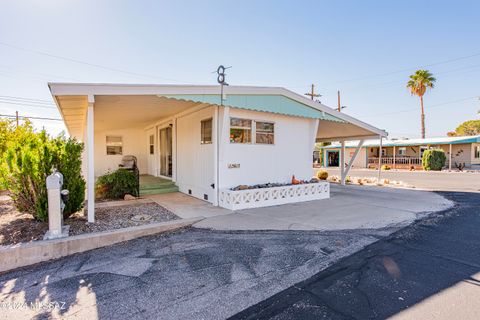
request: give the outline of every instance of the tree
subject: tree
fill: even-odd
[[[36,132],[28,120],[17,127],[12,121],[2,121],[0,125],[0,160],[0,186],[9,190],[18,210],[32,214],[37,220],[46,221],[48,218],[46,177],[52,173],[54,168],[58,169],[64,176],[64,188],[70,191],[69,197],[64,212],[64,218],[76,212],[82,208],[85,194],[85,181],[81,174],[81,157],[84,145],[75,140],[61,135],[55,138],[50,137],[45,131]]]
[[[454,132],[448,132],[447,135],[450,136],[467,136],[480,135],[480,120],[470,120],[464,122],[457,127]]]
[[[422,138],[425,138],[425,116],[424,109],[423,96],[428,88],[434,88],[434,84],[436,80],[431,73],[427,70],[417,70],[414,74],[410,76],[410,79],[407,84],[407,87],[413,96],[414,95],[420,97],[421,111],[421,132]]]

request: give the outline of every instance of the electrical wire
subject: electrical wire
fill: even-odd
[[[19,119],[33,119],[40,120],[57,121],[63,121],[62,119],[56,118],[41,117],[33,116],[18,116]],[[17,118],[17,116],[16,115],[0,114],[0,117],[13,118]]]
[[[115,72],[131,75],[139,77],[144,77],[154,79],[158,79],[188,84],[189,82],[184,81],[170,78],[161,77],[154,75],[135,72],[110,67],[81,60],[66,57],[52,54],[47,52],[36,50],[26,48],[18,46],[3,42],[0,42],[0,45],[18,50],[24,51],[57,59],[79,64]]]

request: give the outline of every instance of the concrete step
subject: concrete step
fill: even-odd
[[[168,193],[178,192],[179,190],[178,186],[174,185],[173,185],[169,187],[156,188],[150,189],[141,189],[140,192],[140,196],[149,195],[159,194]]]
[[[164,188],[170,188],[173,186],[175,186],[175,183],[170,181],[166,182],[158,183],[146,184],[140,185],[140,190],[148,190]]]

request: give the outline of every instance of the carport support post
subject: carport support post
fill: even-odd
[[[88,218],[88,222],[93,223],[95,215],[95,188],[94,165],[94,97],[90,95],[88,96],[87,119],[87,124],[86,128],[87,134],[87,172],[87,202]]]
[[[393,149],[393,168],[396,169],[396,148],[394,144]]]
[[[452,166],[452,144],[449,144],[449,169],[451,172]]]
[[[379,158],[378,169],[377,184],[380,184],[381,173],[382,159],[382,140],[383,138],[380,134],[379,151]]]
[[[339,163],[341,179],[341,185],[345,185],[346,176],[345,173],[345,141],[341,141],[340,156]]]

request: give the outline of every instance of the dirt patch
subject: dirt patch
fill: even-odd
[[[73,235],[117,229],[179,219],[179,217],[156,203],[143,203],[137,204],[112,207],[99,208],[95,210],[96,222],[92,224],[88,223],[83,211],[75,214],[65,220],[65,224],[70,225],[70,235]],[[26,242],[41,240],[48,229],[48,223],[37,221],[29,214],[19,212],[15,207],[13,201],[6,192],[0,190],[0,245],[9,245]]]
[[[18,212],[14,206],[13,201],[5,192],[0,192],[0,245],[5,245],[14,244],[22,242],[28,242],[40,239],[42,239],[45,233],[48,229],[48,223],[37,221],[29,214]]]

